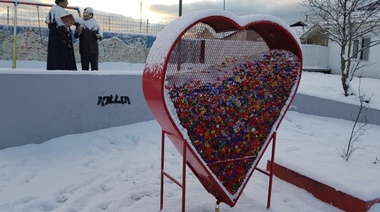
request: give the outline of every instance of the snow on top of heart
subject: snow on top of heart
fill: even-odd
[[[153,45],[147,58],[146,67],[152,67],[150,66],[161,67],[164,65],[163,63],[168,56],[170,50],[177,39],[195,23],[206,18],[216,16],[222,16],[229,19],[237,24],[241,26],[245,26],[252,23],[262,21],[269,21],[278,24],[290,33],[298,44],[300,47],[300,41],[293,29],[286,24],[283,20],[277,17],[271,15],[257,14],[253,14],[245,16],[238,16],[230,12],[216,9],[212,9],[208,10],[204,10],[191,13],[182,16],[174,20],[167,25],[157,36],[156,40]],[[161,68],[155,69],[151,68],[145,70],[154,71],[160,71]]]

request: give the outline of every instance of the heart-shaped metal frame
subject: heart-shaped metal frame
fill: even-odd
[[[239,17],[229,12],[218,10],[206,10],[197,12],[178,18],[166,26],[158,35],[149,53],[143,75],[143,90],[146,101],[150,109],[163,130],[174,145],[181,154],[186,156],[186,163],[191,169],[206,189],[209,192],[215,196],[218,201],[224,202],[233,208],[239,198],[262,155],[268,145],[273,134],[278,128],[295,95],[301,77],[302,57],[302,53],[299,41],[296,37],[292,29],[287,26],[283,21],[275,17],[268,15],[252,15]],[[205,52],[207,52],[207,45],[203,44],[206,41],[186,43],[186,36],[193,33],[193,39],[198,40],[213,39],[223,43],[224,38],[237,32],[243,31],[255,32],[252,39],[264,43],[267,50],[283,50],[291,53],[298,59],[299,65],[299,69],[290,93],[284,102],[280,109],[279,116],[271,129],[258,154],[255,160],[252,164],[245,178],[234,193],[227,190],[213,173],[194,147],[187,134],[187,130],[180,124],[172,101],[165,86],[168,79],[167,71],[170,65],[176,64],[178,74],[184,71],[191,73],[192,69],[185,65],[185,63],[199,64],[203,67],[205,63]],[[193,51],[184,57],[195,56],[191,58],[184,59],[180,50]],[[246,49],[239,53],[238,57],[247,56]],[[236,55],[226,53],[225,59],[230,59]],[[194,32],[194,28],[203,28],[202,31]],[[196,78],[197,74],[191,78]],[[194,35],[197,33],[203,35]],[[204,34],[208,31],[208,35]],[[259,48],[257,52],[261,52]]]

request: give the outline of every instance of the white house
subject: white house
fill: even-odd
[[[325,72],[341,75],[340,46],[335,42],[331,41],[325,33],[319,29],[315,29],[300,21],[290,26],[295,30],[301,41],[304,61],[304,71],[316,71]],[[355,63],[360,62],[361,68],[355,72],[355,76],[359,76],[380,79],[380,45],[376,45],[359,52],[351,61]],[[374,35],[367,35],[367,36],[353,41],[351,48],[351,52],[355,52],[363,47],[368,46],[369,42],[380,41],[380,38]]]
[[[371,78],[375,78],[380,79],[380,45],[378,45],[365,50],[361,53],[357,55],[357,56],[354,60],[360,60],[361,65],[366,65],[358,71],[356,71],[355,76],[359,76]],[[329,64],[328,66],[331,70],[331,74],[341,74],[340,69],[340,48],[337,44],[333,42],[329,42],[328,46],[329,50]],[[380,39],[374,37],[370,38],[369,37],[354,41],[354,45],[350,48],[354,49],[361,45],[365,45],[367,39]]]

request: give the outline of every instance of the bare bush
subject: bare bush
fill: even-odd
[[[356,116],[357,117],[352,117],[352,118],[354,122],[353,126],[351,130],[349,138],[347,140],[347,147],[343,149],[341,154],[340,155],[341,157],[347,161],[348,161],[354,152],[359,149],[363,149],[366,148],[362,146],[360,147],[356,146],[355,144],[360,137],[365,133],[365,131],[369,129],[367,126],[368,125],[368,121],[365,115],[362,119],[362,117],[364,112],[368,110],[369,108],[369,104],[372,97],[366,98],[366,94],[365,92],[361,92],[361,78],[359,78],[359,102],[360,102],[359,106],[359,110]]]

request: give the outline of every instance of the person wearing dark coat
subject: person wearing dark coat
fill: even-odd
[[[89,70],[89,65],[91,65],[91,71],[99,70],[98,63],[99,49],[98,45],[98,41],[102,39],[103,35],[102,31],[97,21],[93,17],[93,10],[90,6],[84,9],[83,16],[83,20],[79,20],[79,26],[76,31],[73,37],[79,38],[79,50],[81,58],[81,64],[82,70],[87,71]]]
[[[68,0],[55,0],[56,5],[52,6],[47,16],[45,21],[48,25],[49,31],[48,43],[47,60],[47,70],[77,70],[74,52],[72,37],[72,33],[70,27],[73,23],[64,23],[61,17],[69,14],[64,8],[66,8],[68,4]]]

